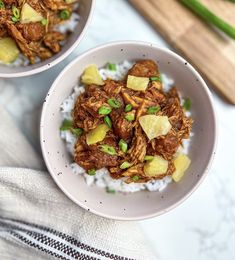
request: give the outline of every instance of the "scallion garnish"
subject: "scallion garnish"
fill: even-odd
[[[190,98],[184,98],[183,104],[183,108],[187,111],[189,111],[191,107],[191,102]]]
[[[119,146],[122,152],[126,153],[128,149],[128,145],[122,138],[119,142]]]
[[[16,17],[18,20],[20,17],[20,11],[17,7],[14,6],[13,5],[12,10],[14,17]]]
[[[120,169],[126,169],[130,167],[131,165],[131,163],[130,163],[126,161],[124,162],[120,165]]]
[[[19,21],[19,19],[13,16],[12,19],[13,22],[15,23]]]
[[[145,161],[150,161],[154,159],[154,156],[148,155],[147,154],[144,158]]]
[[[61,131],[71,130],[69,129],[71,128],[73,124],[71,120],[69,120],[65,119],[62,124],[60,128]]]
[[[110,127],[108,128],[112,128],[112,122],[109,116],[105,116],[104,118],[104,122]]]
[[[162,81],[161,76],[154,76],[149,78],[151,79],[149,80],[154,81],[160,81],[161,82]]]
[[[102,145],[99,146],[99,147],[101,151],[110,155],[117,155],[117,153],[114,147],[106,144]]]
[[[88,175],[94,176],[96,173],[96,169],[92,168],[94,169],[90,169],[87,171]]]
[[[117,100],[112,98],[111,99],[107,99],[109,100],[107,101],[109,105],[113,108],[120,108],[121,107],[121,103]]]
[[[108,69],[112,71],[116,71],[117,70],[116,65],[117,64],[112,63],[108,63],[107,66]]]
[[[61,11],[59,15],[62,20],[68,20],[70,18],[71,14],[69,10],[65,9]]]
[[[68,119],[64,120],[60,128],[60,131],[71,131],[72,134],[78,137],[79,136],[83,133],[83,130],[80,128],[73,128],[73,124],[71,120],[66,120]]]
[[[5,7],[5,5],[3,1],[1,0],[0,1],[0,9],[4,9]]]
[[[106,192],[109,193],[114,194],[116,191],[114,189],[107,187],[106,188]]]
[[[83,133],[83,130],[80,128],[70,128],[70,130],[72,133],[74,135],[78,137],[79,136]]]
[[[44,26],[46,26],[48,24],[48,20],[44,18],[44,19],[41,20],[41,24]]]
[[[133,182],[134,181],[137,181],[141,178],[137,175],[136,175],[132,177]]]
[[[135,116],[132,114],[127,114],[125,117],[126,120],[129,121],[134,121],[135,120]]]
[[[235,39],[235,27],[232,26],[216,15],[207,8],[207,7],[197,0],[178,0],[184,4],[195,13],[207,22],[213,25],[218,28],[226,34],[232,38]]]
[[[153,114],[157,113],[160,109],[160,106],[152,106],[148,108],[147,111],[148,114]]]
[[[132,105],[131,104],[127,104],[125,107],[125,112],[130,112],[132,109]]]
[[[102,115],[107,115],[113,110],[109,107],[105,106],[101,106],[98,111],[99,114]]]

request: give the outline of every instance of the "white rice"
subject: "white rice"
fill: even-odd
[[[104,168],[97,170],[95,175],[93,176],[88,175],[85,170],[76,163],[72,163],[71,165],[72,172],[77,175],[82,175],[88,186],[95,185],[101,188],[106,188],[120,192],[136,192],[141,190],[156,191],[161,191],[165,189],[168,184],[172,182],[171,176],[167,176],[160,180],[153,180],[146,183],[133,183],[127,184],[124,182],[124,178],[118,179],[113,179],[106,168]],[[71,119],[71,113],[74,107],[77,97],[85,90],[83,85],[75,85],[73,92],[69,97],[65,99],[61,106],[62,119]],[[117,67],[116,71],[112,71],[105,68],[98,69],[103,79],[112,78],[110,79],[118,80],[122,79],[126,74],[128,70],[132,67],[133,63],[128,61],[124,61],[124,62],[116,65]],[[61,138],[65,140],[68,151],[73,155],[74,153],[74,147],[76,142],[76,138],[75,138],[70,131],[61,131]],[[163,86],[165,90],[169,90],[174,83],[174,81],[165,75],[162,75]],[[187,152],[188,146],[188,140],[184,140],[184,148],[180,146],[180,152]]]

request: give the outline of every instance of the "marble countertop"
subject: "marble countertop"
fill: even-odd
[[[235,107],[226,103],[213,92],[213,95],[219,123],[219,137],[217,154],[209,175],[200,187],[189,199],[172,211],[159,217],[139,222],[154,248],[159,259],[166,260],[184,259],[197,260],[230,260],[235,259],[235,194],[234,190],[235,184],[235,176],[234,151],[235,141],[234,137],[235,129]],[[166,43],[136,11],[130,6],[126,0],[97,0],[97,5],[93,19],[85,37],[79,47],[63,62],[50,70],[34,76],[17,79],[0,79],[0,103],[7,109],[34,147],[40,152],[38,127],[42,103],[52,82],[65,65],[76,56],[82,52],[92,47],[109,41],[120,40],[141,40],[155,43],[161,46],[169,47]]]

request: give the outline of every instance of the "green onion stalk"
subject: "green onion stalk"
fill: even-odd
[[[202,19],[208,23],[213,25],[222,31],[227,35],[232,38],[235,39],[235,27],[234,27],[226,22],[222,19],[209,10],[208,8],[199,1],[197,0],[178,0],[190,9],[196,14],[202,18]],[[231,0],[229,1],[235,2],[235,0]]]

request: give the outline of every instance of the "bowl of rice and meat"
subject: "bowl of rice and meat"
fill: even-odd
[[[191,65],[171,51],[159,48],[151,44],[134,42],[120,42],[109,44],[90,50],[79,57],[64,69],[52,86],[44,103],[41,121],[41,142],[44,159],[52,176],[61,189],[74,201],[81,206],[97,214],[108,218],[129,220],[146,218],[162,214],[175,206],[191,194],[205,176],[211,161],[215,149],[216,137],[216,122],[210,94],[204,82]]]
[[[140,60],[133,64],[127,61],[119,64],[107,64],[105,68],[101,68],[100,73],[95,65],[88,66],[81,78],[82,85],[76,88],[72,94],[62,103],[61,110],[64,120],[61,127],[61,137],[67,141],[68,149],[73,156],[75,162],[71,166],[74,172],[83,175],[89,185],[94,184],[110,190],[125,192],[133,192],[145,189],[151,191],[163,189],[172,179],[179,182],[191,161],[186,154],[178,152],[183,149],[182,143],[185,139],[189,139],[192,125],[192,119],[186,115],[176,88],[172,87],[169,92],[164,91],[162,82],[164,78],[159,73],[157,64],[151,60]],[[70,137],[76,132],[78,138],[74,140]],[[69,101],[74,98],[74,105]],[[121,67],[122,75],[118,76]],[[108,71],[112,71],[114,75],[110,75]],[[126,74],[123,73],[126,65]],[[79,89],[80,95],[76,94]]]
[[[95,1],[89,0],[61,0],[57,1],[53,0],[45,0],[41,1],[33,0],[0,0],[0,77],[17,77],[31,75],[45,70],[53,66],[68,56],[79,43],[89,22]]]

